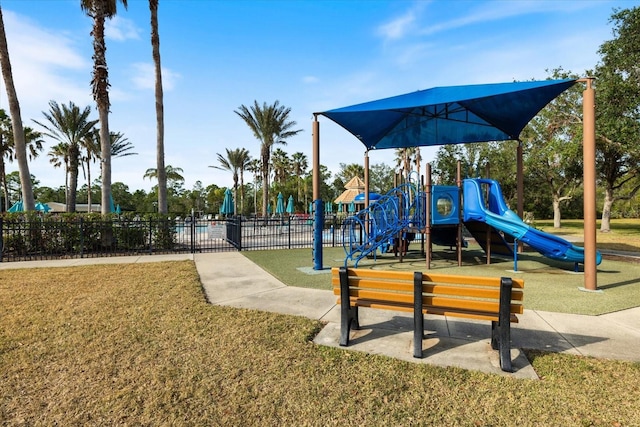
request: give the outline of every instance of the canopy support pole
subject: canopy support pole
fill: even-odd
[[[313,198],[314,201],[320,198],[320,146],[319,148],[320,141],[319,128],[318,115],[314,113],[314,119],[312,123],[312,176]]]
[[[524,196],[523,161],[523,152],[522,141],[518,139],[517,154],[517,213],[520,218],[524,221],[524,215],[523,200]],[[514,251],[519,252],[523,252],[523,243],[519,242],[518,246],[514,246]]]
[[[370,180],[369,171],[369,158],[368,153],[369,149],[365,151],[364,164],[364,171],[365,193],[365,209],[368,209],[370,204],[369,192],[370,190],[370,183],[369,178]]]
[[[314,228],[313,251],[314,270],[321,270],[323,267],[323,250],[322,233],[324,226],[324,206],[321,199],[320,192],[320,146],[319,123],[317,119],[317,114],[314,114],[314,120],[312,123],[312,143],[313,147],[312,154],[312,174],[313,196],[313,204],[315,209],[314,222],[313,220]]]
[[[584,165],[583,172],[584,200],[583,214],[584,218],[584,289],[588,291],[597,291],[597,283],[596,244],[596,167],[595,132],[595,91],[593,87],[593,82],[594,78],[588,77],[577,81],[586,82],[586,88],[583,93],[583,161]]]

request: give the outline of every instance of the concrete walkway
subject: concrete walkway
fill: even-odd
[[[409,313],[362,309],[360,313],[361,330],[353,332],[351,344],[345,351],[360,351],[392,357],[412,362],[458,367],[520,378],[538,378],[520,348],[534,349],[620,360],[640,361],[640,307],[599,316],[574,315],[532,310],[525,310],[518,324],[512,324],[512,359],[515,372],[509,375],[500,370],[497,353],[490,348],[490,327],[488,323],[434,316],[425,316],[427,336],[423,342],[424,357],[419,359],[412,358],[412,317]],[[0,263],[0,269],[15,268],[27,268],[122,263],[155,262],[174,260],[194,260],[208,301],[212,304],[274,312],[307,317],[325,322],[325,326],[315,339],[316,344],[338,347],[340,328],[340,311],[332,292],[328,291],[287,286],[236,251],[219,253],[141,256]]]

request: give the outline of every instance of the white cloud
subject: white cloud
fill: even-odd
[[[460,28],[476,24],[497,21],[520,16],[544,13],[554,13],[563,12],[567,13],[590,7],[598,2],[591,2],[547,1],[489,1],[475,3],[478,6],[467,9],[466,13],[458,16],[454,19],[446,20],[438,20],[437,24],[424,26],[418,33],[421,35],[427,35]],[[474,3],[465,3],[472,6]]]
[[[64,104],[70,100],[80,105],[85,105],[91,102],[90,81],[91,64],[89,56],[84,58],[74,40],[59,32],[51,31],[35,25],[29,19],[6,10],[4,14],[5,26],[14,81],[23,112],[22,116],[25,123],[40,115],[40,111],[47,110],[50,99]]]
[[[401,39],[415,28],[415,24],[419,14],[421,13],[423,3],[418,3],[417,6],[413,6],[402,15],[386,23],[379,26],[377,30],[378,35],[382,37],[386,41],[397,40]]]
[[[305,76],[302,78],[302,82],[306,84],[314,84],[319,82],[320,81],[318,77],[314,76]]]
[[[131,79],[135,86],[136,87],[143,90],[155,88],[155,68],[153,63],[144,63],[140,62],[132,64],[133,72],[133,76]],[[181,78],[180,74],[174,72],[169,69],[162,67],[162,74],[163,90],[168,91],[172,90],[175,86],[177,81]]]
[[[140,38],[140,29],[130,20],[117,15],[112,18],[105,21],[105,38],[120,41],[124,41],[130,39],[134,39],[136,40]]]

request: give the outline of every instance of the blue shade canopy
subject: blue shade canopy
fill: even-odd
[[[355,136],[369,149],[398,148],[518,139],[523,128],[548,103],[578,81],[574,79],[565,79],[461,86],[439,87],[327,111],[318,114],[323,115],[337,123]]]

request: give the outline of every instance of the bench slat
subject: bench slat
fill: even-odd
[[[487,313],[479,311],[461,311],[451,308],[426,306],[422,308],[424,314],[438,315],[488,321],[498,321],[498,316],[494,313]],[[355,298],[351,300],[351,305],[361,307],[377,309],[384,309],[394,311],[409,312],[413,312],[414,309],[412,304],[389,303],[384,301],[361,299]],[[511,314],[510,319],[511,323],[519,323],[516,314],[522,314],[518,312]],[[337,299],[337,304],[341,303],[341,299]]]
[[[450,285],[432,284],[423,284],[423,294],[427,295],[431,294],[471,298],[499,300],[500,293],[499,288],[482,288],[467,286],[458,287]],[[411,293],[413,292],[413,283],[409,284],[403,284],[380,281],[374,281],[363,279],[354,282],[351,286],[360,289],[374,289],[383,290],[387,292],[394,292],[392,291]],[[523,301],[524,294],[522,290],[514,290],[511,297],[512,301]],[[340,290],[339,283],[333,287],[334,294],[339,295]]]
[[[423,273],[423,283],[467,285],[493,287],[499,288],[500,284],[500,278],[490,277],[471,276],[451,275]],[[413,272],[401,271],[402,272],[378,270],[348,269],[350,281],[355,279],[362,280],[378,279],[396,282],[402,282],[413,283]],[[524,289],[524,279],[512,279],[512,285],[513,291]],[[335,267],[332,270],[332,285],[339,285],[339,269]]]

